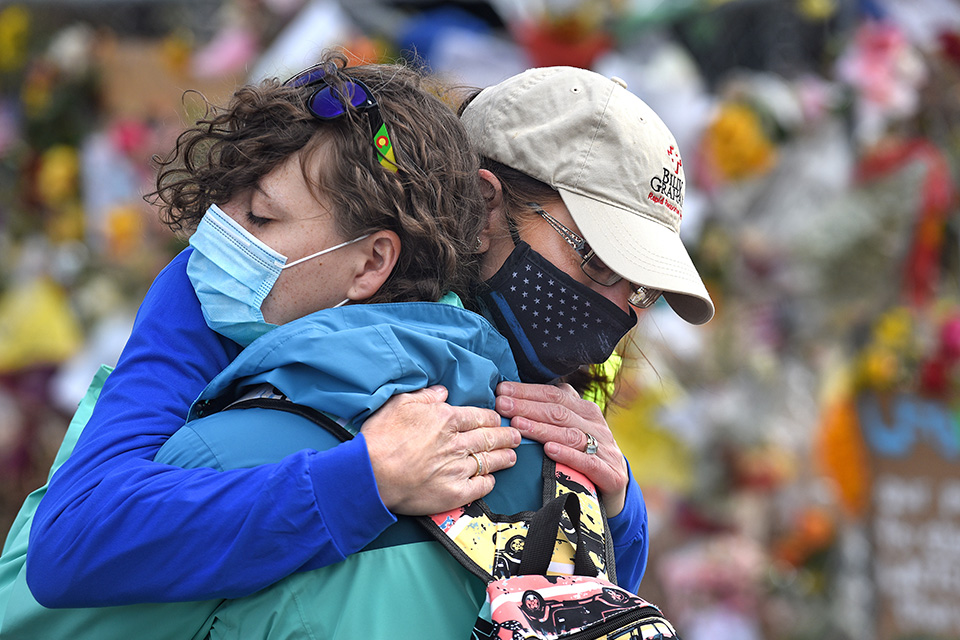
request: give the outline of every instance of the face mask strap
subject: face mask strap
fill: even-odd
[[[370,236],[372,234],[368,233],[361,236],[315,253],[304,257],[290,263],[286,264],[281,267],[281,270],[289,268],[306,261],[336,250],[360,241]]]

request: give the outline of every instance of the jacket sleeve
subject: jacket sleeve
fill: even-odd
[[[624,507],[618,515],[608,520],[614,542],[614,549],[617,571],[617,581],[620,586],[632,592],[637,593],[646,568],[648,556],[648,525],[647,512],[641,490],[629,470],[629,482]]]
[[[321,567],[360,549],[396,519],[380,503],[364,441],[360,438],[332,461],[307,450],[290,456],[279,463],[223,473],[208,469],[180,469],[152,461],[162,444],[183,424],[189,406],[211,378],[234,358],[240,349],[207,328],[185,271],[187,255],[184,251],[158,277],[146,295],[130,337],[114,372],[107,378],[98,403],[69,460],[56,472],[32,522],[27,555],[27,580],[34,597],[46,607],[99,606],[246,596],[297,571]],[[354,508],[364,506],[363,517],[343,503],[349,494]],[[350,478],[350,492],[341,486]]]

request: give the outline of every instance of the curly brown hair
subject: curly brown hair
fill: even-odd
[[[449,290],[465,296],[480,274],[476,240],[487,216],[478,181],[479,158],[466,141],[466,134],[455,112],[437,97],[441,90],[436,80],[417,68],[396,64],[377,64],[348,67],[345,55],[329,51],[321,59],[325,82],[342,93],[342,82],[352,79],[364,82],[374,95],[393,142],[398,172],[390,172],[379,164],[368,119],[369,113],[350,108],[343,117],[320,121],[307,110],[306,102],[317,85],[298,87],[285,85],[275,78],[239,88],[225,107],[210,105],[204,117],[181,134],[167,158],[155,160],[159,167],[155,191],[145,197],[160,208],[161,220],[175,231],[193,231],[210,204],[227,202],[238,193],[256,187],[260,179],[293,154],[298,154],[307,184],[331,201],[338,230],[345,238],[385,229],[396,232],[402,247],[397,265],[380,291],[365,302],[434,301]],[[339,162],[325,162],[317,175],[308,175],[312,157],[323,147]]]

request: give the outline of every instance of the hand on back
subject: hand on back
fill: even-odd
[[[502,382],[497,388],[496,408],[501,415],[511,419],[511,424],[524,436],[544,444],[544,452],[552,459],[585,474],[596,486],[602,495],[608,516],[612,517],[620,513],[623,507],[629,478],[626,461],[599,407],[591,401],[581,399],[575,390],[568,384],[555,385]],[[586,453],[590,435],[596,440],[596,453]]]
[[[361,429],[366,442],[383,504],[394,513],[406,515],[428,515],[453,509],[485,496],[493,489],[495,482],[490,473],[513,466],[516,461],[515,448],[522,438],[515,428],[501,426],[501,417],[493,410],[470,407],[455,407],[446,403],[447,391],[443,387],[434,386],[415,392],[395,396],[368,419]],[[482,474],[476,474],[482,464]]]

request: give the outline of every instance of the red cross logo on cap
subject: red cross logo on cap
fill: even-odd
[[[678,175],[682,165],[682,161],[680,157],[679,153],[676,149],[672,144],[668,149],[667,154],[671,161],[675,163],[675,168],[674,173]]]

